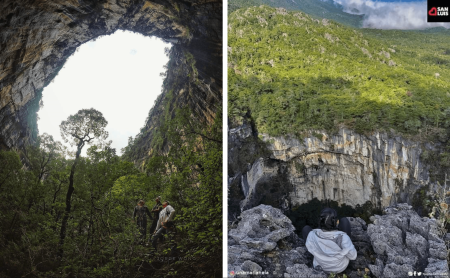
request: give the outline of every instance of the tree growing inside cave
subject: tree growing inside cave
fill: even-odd
[[[100,112],[92,108],[90,109],[84,109],[80,110],[74,115],[69,116],[66,121],[62,121],[60,126],[62,139],[67,143],[68,141],[71,146],[76,146],[77,149],[75,155],[75,159],[72,165],[69,178],[69,185],[66,197],[66,206],[64,215],[61,226],[60,235],[60,254],[62,257],[63,251],[63,246],[66,233],[67,224],[71,209],[71,198],[74,191],[74,176],[77,164],[79,160],[82,149],[87,144],[92,144],[96,141],[101,144],[108,136],[108,132],[104,129],[108,123]]]

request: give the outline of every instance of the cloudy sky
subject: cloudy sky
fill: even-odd
[[[126,31],[118,31],[112,35],[103,37],[80,46],[75,54],[69,58],[64,67],[50,85],[43,90],[43,98],[44,106],[39,112],[38,128],[40,134],[45,132],[53,135],[56,140],[62,141],[59,126],[62,120],[66,120],[68,116],[76,113],[81,109],[95,108],[101,112],[108,122],[107,130],[109,134],[108,140],[112,140],[118,154],[120,154],[120,149],[126,146],[129,136],[135,136],[144,125],[147,116],[157,97],[161,93],[162,79],[159,74],[164,71],[163,67],[168,61],[163,48],[172,46],[159,39],[146,37]],[[82,151],[85,155],[87,147]]]
[[[345,12],[356,14],[365,14],[365,18],[362,26],[367,28],[388,29],[423,29],[432,27],[443,26],[450,29],[450,23],[427,23],[427,1],[413,1],[409,0],[397,1],[392,0],[388,1],[354,0],[333,0],[337,3],[343,6]]]

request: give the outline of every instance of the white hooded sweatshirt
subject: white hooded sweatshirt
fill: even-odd
[[[331,231],[325,232],[320,229],[313,229],[308,235],[306,242],[306,246],[309,252],[314,255],[314,259],[313,264],[315,268],[319,264],[325,272],[339,273],[345,270],[349,264],[349,260],[355,260],[357,256],[357,252],[349,236],[345,232],[339,231]]]
[[[156,229],[154,230],[157,231],[162,227],[161,222],[163,222],[172,221],[174,216],[175,211],[172,206],[168,205],[159,213],[159,217]]]

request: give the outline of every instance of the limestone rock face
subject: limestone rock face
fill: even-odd
[[[373,224],[368,224],[367,234],[370,238],[374,251],[377,255],[376,263],[369,265],[370,270],[374,273],[376,277],[408,277],[408,272],[439,273],[441,274],[449,272],[447,261],[447,249],[444,241],[439,235],[438,230],[438,226],[435,219],[424,218],[419,217],[412,207],[406,204],[399,204],[393,207],[389,207],[385,209],[385,215],[381,216],[377,215],[371,217]]]
[[[175,63],[167,70],[169,76],[184,65],[185,72],[176,73],[191,77],[180,80],[181,85],[174,89],[171,107],[189,106],[196,114],[198,119],[207,123],[213,120],[221,103],[222,95],[222,1],[208,1],[198,0],[178,1],[111,0],[57,1],[5,0],[0,3],[0,147],[5,148],[19,147],[33,142],[37,133],[36,116],[43,89],[54,77],[64,64],[67,58],[82,44],[97,37],[110,34],[119,29],[137,32],[147,36],[155,36],[174,44]],[[155,128],[156,119],[163,109],[162,105],[169,89],[163,89],[163,95],[152,111],[146,129]],[[149,109],[154,105],[149,103]]]
[[[435,186],[429,182],[429,166],[425,165],[420,158],[423,146],[418,143],[398,137],[390,137],[386,134],[377,132],[368,137],[342,127],[336,135],[329,135],[325,133],[313,133],[308,137],[301,139],[286,137],[274,137],[263,134],[258,134],[258,140],[265,145],[268,155],[263,154],[248,163],[248,167],[238,167],[246,157],[238,155],[248,142],[251,136],[255,137],[256,131],[251,131],[252,127],[248,125],[229,130],[230,140],[229,168],[232,172],[234,179],[230,180],[230,184],[238,185],[241,189],[241,196],[240,209],[244,210],[262,203],[271,205],[287,211],[290,207],[308,202],[314,198],[321,200],[329,199],[352,206],[370,201],[378,207],[384,207],[401,202],[410,202],[415,191],[420,187],[428,184]],[[435,150],[439,147],[428,144],[427,148]],[[269,203],[272,198],[277,200]]]

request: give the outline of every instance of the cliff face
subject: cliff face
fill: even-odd
[[[439,146],[430,144],[424,145],[398,137],[391,137],[382,133],[375,133],[370,136],[361,135],[347,129],[341,129],[334,136],[319,132],[302,139],[282,137],[272,137],[261,133],[256,140],[255,133],[250,126],[245,125],[229,131],[230,145],[230,187],[240,187],[242,191],[240,208],[244,210],[262,203],[278,207],[286,211],[293,206],[305,203],[316,197],[320,200],[330,199],[353,206],[370,201],[378,207],[384,207],[401,202],[411,202],[414,192],[423,185],[434,186],[429,177],[430,166],[425,164],[421,159],[422,149],[437,150]],[[241,152],[244,146],[250,144],[257,145],[257,141],[266,148],[266,152],[252,161],[247,160],[244,166],[245,154]]]
[[[194,110],[197,118],[206,123],[213,121],[222,98],[222,2],[197,0],[179,1],[158,1],[105,0],[61,1],[8,0],[0,2],[0,147],[9,149],[15,147],[19,148],[33,142],[37,133],[36,116],[43,89],[54,77],[78,46],[98,36],[110,34],[119,29],[137,32],[147,36],[156,36],[174,45],[172,55],[176,58],[167,71],[171,75],[184,64],[184,72],[177,72],[176,76],[182,74],[191,77],[183,79],[175,87],[171,86],[171,98],[168,104],[173,108],[187,106]],[[158,121],[154,119],[163,108],[169,89],[167,84],[159,101],[153,109],[145,128],[157,128]],[[149,109],[154,105],[149,103]]]

